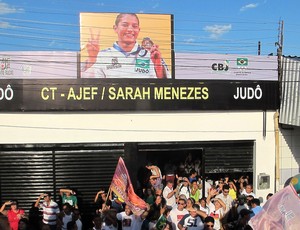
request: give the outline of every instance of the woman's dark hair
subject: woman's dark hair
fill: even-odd
[[[195,204],[195,199],[191,197],[189,197],[188,200],[190,200],[192,204]]]
[[[15,204],[18,205],[19,204],[18,200],[14,200],[16,199],[12,200],[11,199],[11,204]]]
[[[136,18],[138,22],[139,25],[139,20],[138,16],[134,13],[119,13],[121,14],[117,14],[119,15],[117,16],[115,21],[115,25],[118,26],[119,23],[124,15],[130,15],[136,17]]]

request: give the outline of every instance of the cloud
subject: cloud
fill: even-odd
[[[5,29],[9,28],[13,28],[13,26],[12,26],[7,22],[0,22],[0,28]]]
[[[210,37],[214,39],[216,39],[220,38],[223,34],[228,32],[232,29],[232,25],[230,24],[226,25],[218,25],[206,26],[204,27],[204,31],[205,31],[210,33]]]
[[[252,9],[258,7],[259,4],[257,3],[250,3],[252,4],[248,4],[240,8],[240,11],[245,11],[249,9]]]
[[[184,39],[184,42],[190,44],[195,42],[195,39],[191,38],[187,38],[189,39]]]
[[[21,9],[17,9],[7,4],[8,3],[1,2],[1,0],[0,1],[0,15],[7,14],[18,13],[24,11]]]

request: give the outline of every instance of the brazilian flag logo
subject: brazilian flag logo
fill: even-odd
[[[136,59],[136,62],[135,67],[138,68],[145,69],[149,69],[150,65],[150,59]]]
[[[237,66],[248,66],[248,58],[237,58]]]

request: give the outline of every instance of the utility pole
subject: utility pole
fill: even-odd
[[[279,119],[278,120],[279,115],[278,110],[277,110],[274,116],[275,117],[274,121],[275,129],[275,192],[279,191],[280,177],[280,161],[279,156],[280,158],[279,147],[279,127],[278,129],[279,123],[278,125]],[[279,90],[279,101],[281,101],[282,87],[282,60],[283,40],[283,33],[284,23],[281,19],[279,22],[278,40],[275,44],[277,47],[278,72]]]
[[[281,60],[283,48],[283,33],[284,23],[281,19],[279,22],[278,35],[278,42],[275,43],[275,44],[277,47],[278,66],[278,72],[279,82],[280,84],[282,79],[281,64]]]

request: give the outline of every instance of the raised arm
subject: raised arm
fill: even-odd
[[[7,206],[11,204],[11,203],[12,202],[8,201],[4,203],[3,204],[0,209],[0,213],[3,213],[1,214],[6,215],[6,211],[5,213],[4,211],[6,207]]]
[[[68,193],[73,194],[73,190],[69,189],[60,189],[60,196],[63,196],[64,193]]]
[[[41,194],[36,201],[35,205],[33,206],[38,207],[39,207],[40,201],[44,196],[46,194]]]
[[[98,192],[97,193],[94,199],[94,203],[96,203],[98,201],[99,197],[101,194],[105,193],[105,191],[101,190]]]

